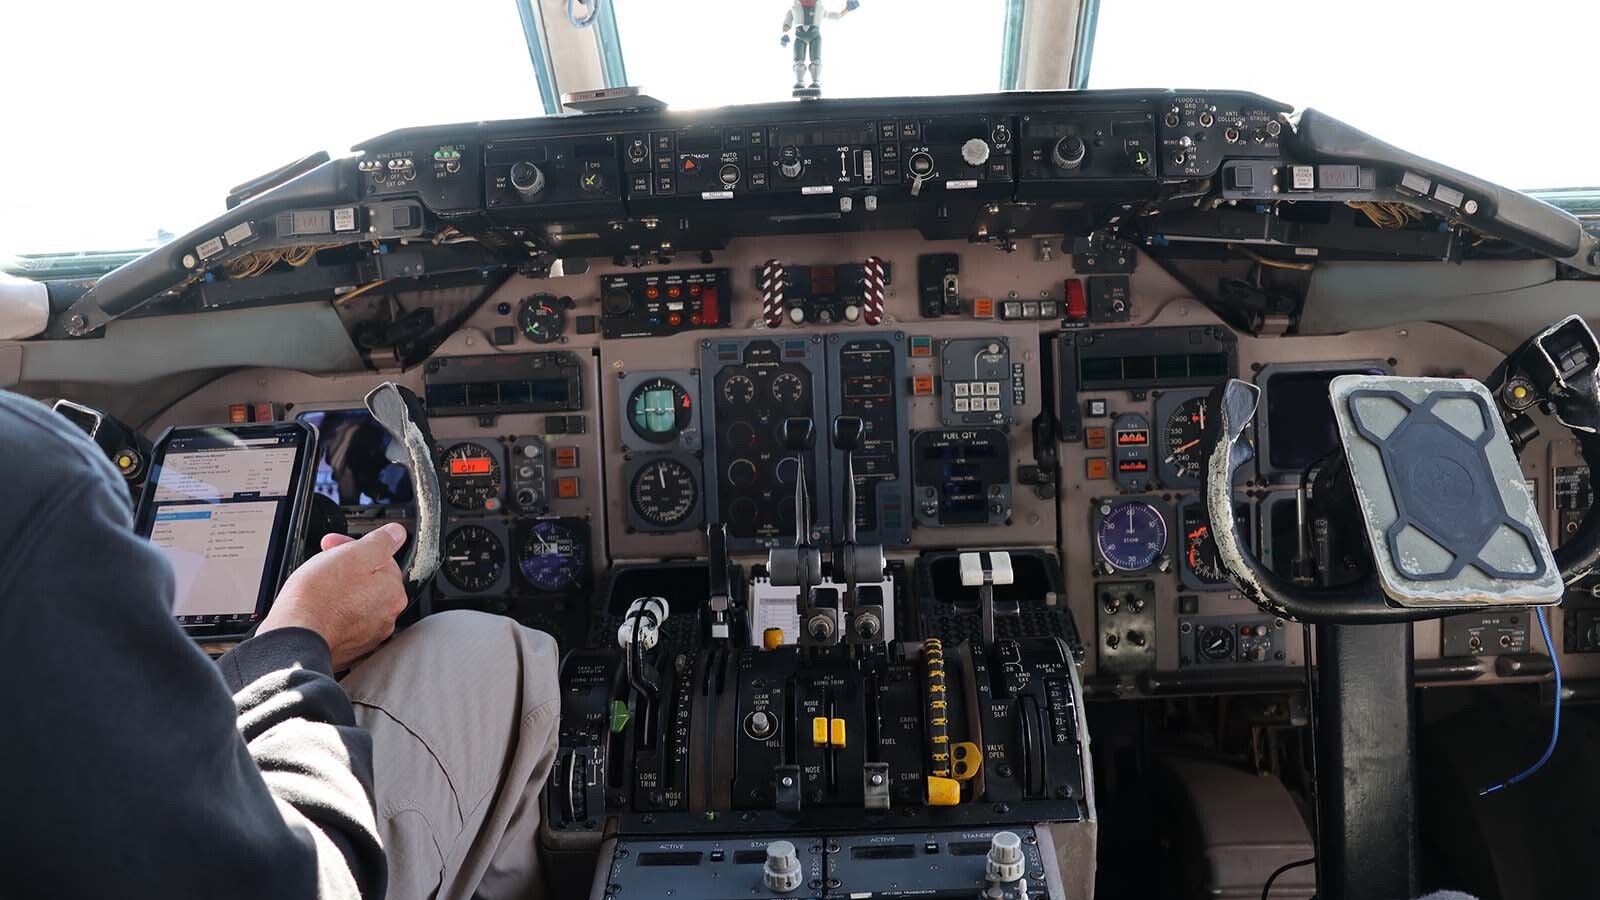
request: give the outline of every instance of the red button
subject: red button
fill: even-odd
[[[682,316],[678,313],[671,313],[668,318],[668,324],[672,326],[678,326],[682,324]]]
[[[682,291],[680,286],[673,286],[668,288],[667,292],[669,297],[675,299],[681,297]]]
[[[698,326],[702,324],[702,319],[701,314],[698,313],[691,315],[690,320],[691,324]]]
[[[1081,279],[1067,279],[1066,284],[1066,318],[1070,320],[1082,320],[1087,319],[1088,313],[1086,297],[1083,284]]]
[[[690,285],[689,292],[691,297],[700,297],[702,293],[703,289],[701,285]]]
[[[659,298],[659,291],[657,287],[651,286],[646,289],[646,298],[653,300]]]

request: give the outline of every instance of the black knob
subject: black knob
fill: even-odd
[[[793,451],[799,451],[811,449],[815,443],[815,423],[810,417],[790,417],[785,419],[781,427],[781,438],[786,449]]]
[[[604,292],[602,302],[604,312],[608,315],[617,316],[626,315],[631,312],[633,301],[631,291],[622,286],[613,286]]]
[[[1082,139],[1076,135],[1068,135],[1058,139],[1052,150],[1052,161],[1057,167],[1065,169],[1075,169],[1083,163],[1086,155],[1086,147]]]
[[[835,418],[833,423],[832,436],[833,446],[837,449],[843,451],[853,451],[859,449],[864,435],[864,422],[859,416],[841,416]]]
[[[514,190],[525,199],[531,199],[541,193],[545,185],[545,179],[542,170],[532,163],[524,161],[513,164],[510,170],[510,181]]]

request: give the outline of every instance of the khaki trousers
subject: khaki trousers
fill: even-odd
[[[547,895],[537,849],[541,790],[549,774],[557,746],[559,703],[557,644],[549,635],[520,626],[510,619],[481,613],[454,611],[433,615],[410,627],[356,667],[341,683],[354,705],[356,720],[373,736],[377,822],[389,860],[389,900],[539,900]]]

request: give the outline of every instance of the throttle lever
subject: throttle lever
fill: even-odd
[[[415,498],[416,512],[410,546],[400,564],[409,595],[415,598],[437,570],[441,559],[442,523],[441,494],[436,470],[431,457],[433,443],[426,416],[419,398],[411,390],[391,382],[383,382],[364,397],[366,409],[392,439],[386,454],[390,460],[407,467]]]

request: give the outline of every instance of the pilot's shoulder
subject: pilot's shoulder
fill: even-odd
[[[82,478],[102,479],[108,474],[110,464],[91,440],[64,418],[40,402],[10,391],[0,390],[0,460],[11,461],[24,476],[11,479],[13,486],[31,494],[41,494],[72,487]]]

